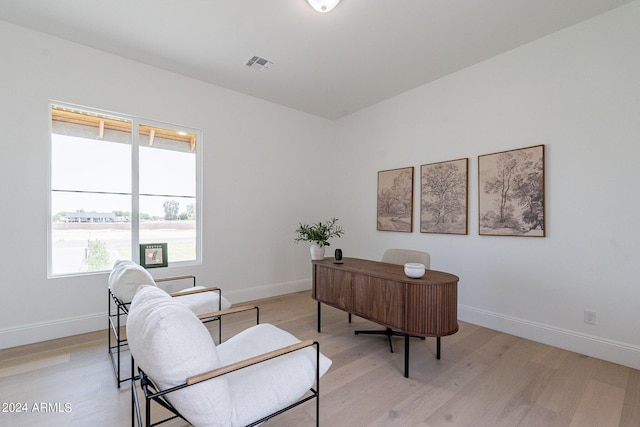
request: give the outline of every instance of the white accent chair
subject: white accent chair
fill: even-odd
[[[403,265],[407,263],[420,263],[424,264],[426,269],[430,269],[430,254],[428,253],[414,250],[400,249],[387,249],[383,255],[381,261],[387,263],[399,265]]]
[[[135,378],[131,380],[132,400],[132,425],[154,425],[179,417],[197,427],[257,425],[285,411],[312,399],[316,399],[316,425],[318,425],[319,405],[319,379],[330,367],[331,361],[319,352],[319,344],[310,340],[302,342],[289,333],[270,324],[260,324],[249,328],[220,344],[216,345],[210,334],[194,313],[160,289],[152,286],[143,286],[135,295],[131,304],[126,329],[132,357],[138,367],[141,388],[144,395],[145,410],[143,415]],[[174,414],[163,420],[153,419],[152,408],[160,405]]]
[[[387,249],[383,255],[381,262],[392,264],[401,265],[408,263],[420,263],[424,264],[426,269],[430,269],[430,254],[425,252],[405,249]],[[391,353],[395,352],[393,349],[392,336],[407,336],[405,334],[395,331],[388,327],[384,330],[359,330],[355,331],[355,334],[383,335],[387,336]],[[438,338],[438,347],[439,349],[440,338]],[[418,338],[425,339],[424,337],[416,337]],[[350,316],[348,321],[351,321]]]
[[[192,281],[192,286],[170,294],[199,316],[202,322],[218,321],[218,329],[219,341],[221,337],[221,323],[220,312],[224,312],[229,309],[233,312],[244,311],[254,309],[258,311],[256,306],[243,306],[230,309],[231,304],[226,298],[221,295],[221,290],[216,287],[210,287],[196,286],[195,276],[180,276],[154,279],[148,271],[141,266],[129,260],[117,260],[108,278],[108,351],[111,359],[118,389],[123,381],[128,381],[130,377],[123,378],[122,360],[122,351],[126,350],[127,344],[127,338],[121,335],[121,328],[126,322],[130,304],[139,287],[145,285],[157,287],[157,283]]]

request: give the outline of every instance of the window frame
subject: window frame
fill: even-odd
[[[63,273],[53,273],[53,226],[52,195],[54,191],[52,187],[53,159],[53,140],[52,109],[56,107],[102,116],[117,117],[131,122],[131,194],[131,260],[139,264],[140,226],[140,217],[139,200],[141,196],[139,189],[139,170],[140,126],[149,126],[164,129],[173,129],[196,135],[196,142],[193,148],[193,152],[195,156],[195,205],[194,209],[196,217],[195,224],[195,248],[196,256],[195,260],[179,261],[169,261],[167,268],[198,265],[202,264],[202,204],[203,185],[202,180],[203,172],[202,163],[203,133],[201,129],[127,114],[113,112],[60,101],[50,100],[48,104],[48,131],[49,129],[47,176],[47,209],[48,213],[47,230],[47,278],[54,278],[103,274],[108,270],[82,271]]]

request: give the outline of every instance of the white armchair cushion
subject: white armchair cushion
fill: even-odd
[[[309,347],[292,353],[233,372],[227,375],[233,405],[232,426],[243,426],[286,407],[299,399],[315,384],[316,360],[315,347]],[[300,342],[295,336],[270,324],[261,324],[245,330],[216,347],[222,366]],[[320,353],[320,376],[324,375],[333,362]]]
[[[188,377],[217,368],[220,364],[214,342],[208,330],[189,309],[172,298],[164,290],[151,286],[145,286],[140,288],[134,297],[130,309],[127,324],[127,336],[131,352],[136,362],[162,390],[184,383]],[[186,419],[195,426],[230,425],[232,408],[227,378],[218,378],[197,384],[169,394],[167,398]]]
[[[144,285],[156,286],[154,279],[148,271],[139,265],[129,260],[118,260],[114,265],[108,280],[108,284],[111,291],[122,303],[127,303],[131,302],[139,286]]]
[[[208,291],[194,294],[180,295],[175,295],[176,300],[190,309],[197,315],[218,311],[219,309],[224,310],[229,308],[231,304],[225,297],[220,295],[217,291]],[[200,286],[193,287],[190,287],[177,292],[177,294],[194,290],[203,289],[206,287]]]

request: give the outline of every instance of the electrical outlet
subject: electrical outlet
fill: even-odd
[[[596,311],[584,310],[584,322],[590,324],[595,325],[596,323]]]

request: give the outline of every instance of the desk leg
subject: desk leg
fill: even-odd
[[[439,361],[441,357],[441,338],[439,335],[437,338],[437,349],[436,356]]]
[[[319,300],[317,303],[317,332],[320,333],[321,331],[321,304]]]
[[[410,336],[408,335],[404,335],[405,342],[404,349],[404,374],[405,378],[409,378],[409,362],[410,340]]]

